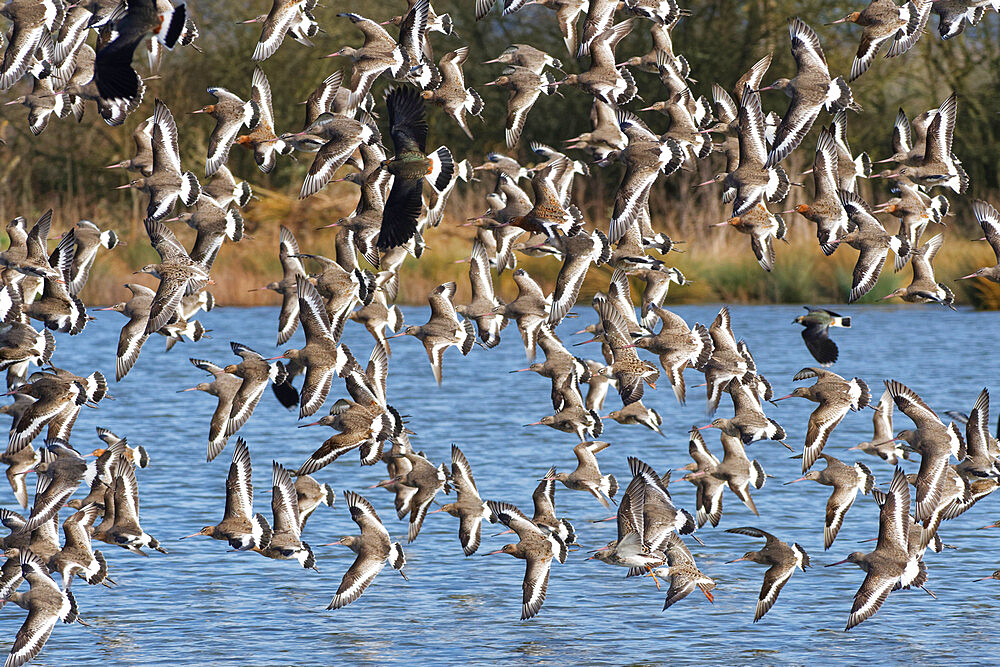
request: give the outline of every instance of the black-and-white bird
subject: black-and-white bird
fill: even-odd
[[[795,318],[793,322],[806,327],[802,330],[801,335],[810,353],[816,361],[825,366],[830,365],[837,361],[839,352],[837,346],[829,336],[829,327],[851,328],[851,317],[845,317],[826,309],[807,307],[807,314]]]

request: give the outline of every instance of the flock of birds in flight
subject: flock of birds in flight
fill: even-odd
[[[248,148],[265,174],[292,152],[316,154],[299,193],[303,199],[323,189],[346,163],[362,194],[353,214],[336,222],[335,259],[302,251],[289,228],[278,231],[282,278],[261,288],[281,294],[277,345],[285,345],[301,324],[306,344],[270,358],[233,341],[237,364],[190,359],[210,379],[191,388],[218,398],[208,431],[208,461],[220,455],[271,386],[277,399],[304,419],[322,410],[338,377],[349,392],[313,423],[336,431],[295,469],[272,462],[272,520],[254,511],[251,456],[242,437],[233,448],[223,519],[195,534],[227,542],[232,548],[315,568],[314,550],[301,538],[309,515],[321,504],[334,505],[334,490],[311,476],[355,449],[363,466],[385,462],[397,512],[414,541],[438,492],[457,494],[437,511],[459,518],[458,540],[466,556],[478,552],[483,521],[502,524],[519,539],[497,551],[526,561],[521,618],[532,618],[543,605],[552,562],[564,563],[577,533],[555,510],[555,484],[590,493],[607,509],[618,495],[618,537],[590,557],[667,583],[665,609],[698,588],[712,601],[715,581],[701,570],[681,537],[720,520],[726,487],[756,515],[751,489],[761,489],[767,475],[744,447],[760,440],[784,441],[785,428],[764,413],[764,404],[796,397],[815,402],[801,456],[803,478],[832,488],[824,524],[824,548],[829,550],[858,492],[875,497],[879,518],[876,549],[846,557],[865,571],[846,628],[873,616],[892,590],[925,586],[925,549],[943,549],[937,529],[998,488],[1000,444],[988,429],[989,394],[984,388],[968,416],[955,413],[947,424],[907,385],[888,379],[877,403],[862,378],[846,379],[827,369],[839,356],[827,329],[851,326],[850,318],[819,308],[795,319],[818,366],[802,369],[793,379],[815,381],[777,400],[745,342],[736,337],[727,307],[709,325],[689,324],[663,306],[669,286],[687,281],[666,259],[676,243],[652,227],[647,199],[656,182],[720,152],[726,169],[702,186],[720,183],[733,216],[722,225],[747,235],[761,267],[770,271],[787,224],[770,206],[786,199],[791,182],[781,165],[825,111],[832,114],[818,136],[813,164],[814,198],[791,211],[816,224],[819,246],[829,256],[845,244],[859,251],[849,302],[871,291],[891,250],[897,271],[911,264],[912,283],[883,297],[953,306],[954,296],[932,270],[944,236],[921,237],[949,211],[945,192],[964,194],[970,183],[951,145],[960,102],[955,94],[911,120],[901,109],[893,129],[894,169],[874,175],[868,155],[853,155],[847,141],[847,111],[859,111],[848,83],[868,71],[880,51],[899,57],[919,40],[932,13],[945,40],[1000,8],[999,0],[878,0],[840,20],[862,26],[861,42],[848,78],[830,74],[817,32],[798,17],[788,23],[796,74],[763,86],[772,55],[764,56],[730,90],[713,83],[711,102],[693,92],[688,63],[672,49],[670,29],[687,14],[671,0],[504,0],[504,16],[535,3],[554,11],[569,53],[590,68],[566,75],[558,58],[526,44],[514,44],[488,62],[503,65],[492,85],[509,89],[505,137],[512,152],[531,129],[530,109],[538,97],[571,85],[592,102],[593,130],[566,141],[587,160],[532,142],[533,166],[494,152],[476,166],[444,147],[427,149],[426,104],[438,107],[471,137],[467,116],[481,114],[483,101],[462,76],[469,45],[432,60],[431,33],[454,36],[451,18],[416,0],[403,15],[381,22],[352,13],[339,14],[363,33],[364,43],[329,54],[349,59],[350,79],[337,70],[308,98],[303,130],[277,134],[264,68],[255,67],[248,99],[218,86],[207,90],[217,101],[197,111],[215,119],[206,157],[206,183],[182,167],[175,117],[160,98],[135,132],[136,154],[116,165],[138,174],[128,185],[147,196],[145,231],[161,260],[137,270],[159,279],[157,290],[129,282],[130,299],[106,308],[126,316],[117,348],[116,381],[126,377],[151,334],[197,342],[206,331],[194,316],[213,307],[211,267],[222,245],[241,240],[250,184],[235,179],[226,165],[233,144]],[[0,510],[6,528],[0,597],[29,611],[5,665],[15,667],[35,657],[58,621],[82,621],[70,588],[77,576],[92,585],[115,585],[96,540],[137,553],[166,550],[140,526],[136,469],[148,465],[149,453],[104,428],[90,463],[69,442],[78,412],[108,397],[108,383],[100,371],[81,376],[52,365],[56,333],[79,335],[91,318],[79,297],[98,252],[118,244],[117,234],[82,219],[49,248],[51,210],[31,225],[21,216],[6,225],[11,244],[0,256],[0,362],[13,402],[1,410],[14,418],[3,462],[17,502],[30,513]],[[449,466],[412,449],[403,417],[386,399],[391,338],[408,335],[422,341],[439,384],[446,349],[493,348],[510,320],[517,324],[532,371],[551,381],[553,413],[536,422],[578,437],[574,472],[547,471],[535,491],[531,518],[512,503],[481,499],[469,459],[454,445]],[[0,91],[31,87],[8,104],[24,104],[32,133],[71,113],[80,121],[90,100],[113,127],[141,108],[146,84],[133,67],[134,52],[143,45],[152,70],[160,69],[164,48],[197,47],[198,28],[185,7],[160,0],[7,0],[0,12],[11,22],[0,73]],[[630,456],[631,481],[620,495],[616,479],[600,472],[602,418],[661,431],[661,415],[641,402],[662,371],[638,352],[655,354],[680,403],[686,402],[685,369],[704,373],[709,413],[729,394],[734,415],[691,430],[685,480],[697,487],[695,515],[673,503],[667,475]],[[442,221],[450,192],[474,177],[492,184],[469,259],[472,302],[455,305],[456,284],[442,283],[429,294],[430,319],[406,328],[395,298],[404,259],[422,256],[425,235]],[[343,498],[361,533],[335,541],[357,553],[329,607],[354,603],[387,563],[404,575],[405,555],[365,496],[345,490]],[[765,542],[739,559],[768,565],[753,621],[766,614],[795,570],[811,564],[806,549],[753,526],[728,530]],[[575,357],[553,332],[574,306],[591,264],[611,268],[610,285],[592,299],[598,320],[584,329],[603,348],[601,361]],[[252,60],[265,61],[289,36],[308,46],[318,33],[313,0],[274,0],[263,26]],[[874,408],[872,439],[853,448],[897,466],[885,492],[863,462],[844,463],[822,449],[841,419],[866,407]],[[616,161],[626,165],[606,230],[587,223],[572,202],[575,177]],[[638,95],[630,68],[657,74],[664,89],[647,93],[671,126],[661,136],[625,106]],[[1000,282],[1000,214],[985,201],[971,207],[999,261],[970,275]],[[563,265],[550,294],[517,265],[516,253],[557,258]],[[376,342],[364,366],[340,340],[347,319],[364,325]],[[619,40],[644,25],[652,34],[652,51],[616,62]],[[885,177],[895,197],[874,207],[859,196],[856,180]],[[791,99],[783,117],[762,113],[760,94],[779,89]],[[518,296],[505,303],[494,288],[494,275],[512,270]],[[170,221],[184,221],[198,233],[190,252],[174,236]],[[384,107],[395,154],[388,157],[376,119]],[[720,432],[723,457],[715,456],[701,434],[710,427]],[[624,407],[600,416],[609,388],[619,392]],[[645,283],[638,315],[630,295],[629,275]],[[915,424],[894,434],[894,407]],[[919,455],[919,472],[905,475],[899,462]],[[898,217],[900,232],[891,235],[877,216]],[[381,104],[372,93],[379,78],[391,81]],[[492,0],[476,0],[477,20],[492,11]],[[57,528],[62,509],[71,508],[61,545]],[[30,506],[27,474],[38,475]],[[189,211],[169,218],[178,201]],[[44,447],[31,445],[46,428]]]

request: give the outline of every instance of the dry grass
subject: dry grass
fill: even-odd
[[[777,263],[773,273],[762,271],[751,252],[749,238],[729,229],[709,226],[728,217],[725,208],[712,188],[692,189],[693,184],[710,176],[708,165],[699,165],[699,172],[674,174],[651,198],[654,227],[683,242],[666,260],[684,273],[693,284],[671,290],[671,302],[790,303],[842,303],[848,293],[857,252],[845,246],[829,258],[821,254],[815,239],[815,226],[797,214],[785,214],[788,243],[777,243]],[[249,290],[281,277],[277,254],[277,229],[282,223],[294,231],[304,252],[333,256],[336,230],[320,228],[352,213],[358,198],[358,187],[348,183],[330,183],[322,192],[302,201],[289,188],[271,189],[255,184],[253,201],[244,211],[246,235],[240,243],[226,243],[212,271],[217,284],[211,289],[220,305],[247,306],[277,303],[273,293]],[[141,225],[144,197],[136,192],[120,196],[84,191],[53,194],[22,209],[40,211],[51,206],[56,212],[52,233],[59,234],[79,218],[88,218],[117,231],[128,245],[100,254],[83,295],[85,303],[95,305],[111,303],[129,295],[121,286],[130,279],[155,284],[151,277],[131,275],[134,270],[156,259]],[[441,282],[456,281],[459,301],[468,299],[468,265],[460,262],[470,251],[474,228],[460,226],[466,219],[485,212],[485,183],[460,184],[451,197],[443,223],[426,234],[427,250],[419,261],[411,258],[405,262],[397,302],[405,304],[425,304],[427,294]],[[946,241],[935,263],[938,279],[953,288],[960,303],[988,309],[1000,309],[1000,286],[981,280],[959,281],[955,279],[995,261],[988,244],[968,240],[976,223],[967,212],[947,218]],[[590,225],[606,228],[618,176],[613,169],[578,181],[574,196]],[[561,265],[553,259],[518,257],[518,261],[546,288],[551,288]],[[910,280],[910,268],[894,274],[889,263],[874,291],[864,300],[870,302]],[[591,270],[581,293],[581,301],[607,286],[610,271],[603,267]],[[508,299],[517,294],[508,271],[497,283],[499,292]],[[180,224],[171,223],[181,241],[190,248],[195,232]],[[806,198],[808,191],[795,187],[783,206],[789,209]],[[861,193],[869,202],[881,201],[872,181],[863,183]],[[803,167],[799,154],[790,156],[787,172],[797,174]],[[895,220],[885,219],[888,229],[896,231]],[[0,197],[0,209],[9,210],[14,201],[5,206]],[[926,236],[942,233],[940,229],[929,229]]]
[[[695,217],[689,211],[683,222],[669,212],[655,216],[656,225],[681,241],[682,252],[671,252],[667,262],[677,267],[693,282],[684,288],[673,288],[670,301],[678,303],[715,302],[746,303],[843,303],[850,287],[857,252],[845,246],[830,257],[823,256],[816,244],[813,225],[795,214],[784,216],[789,225],[788,243],[778,243],[776,268],[769,274],[760,268],[751,251],[748,238],[730,230],[708,226],[724,218],[721,206],[703,206]],[[246,306],[276,303],[273,293],[249,291],[281,276],[276,250],[278,224],[294,229],[303,251],[334,256],[335,229],[317,229],[352,212],[358,193],[354,185],[335,183],[305,203],[279,192],[257,188],[257,198],[245,212],[247,237],[238,244],[226,243],[212,271],[217,283],[212,289],[220,305]],[[468,264],[460,262],[468,256],[474,228],[459,226],[466,218],[483,213],[479,192],[458,192],[453,195],[444,222],[427,233],[427,249],[420,261],[410,258],[404,265],[398,303],[421,304],[434,286],[452,280],[459,284],[458,300],[468,299]],[[959,281],[955,279],[994,261],[986,243],[974,242],[946,228],[947,240],[935,262],[938,278],[952,287],[960,302],[988,309],[1000,309],[1000,286],[980,280]],[[113,302],[127,295],[121,286],[136,268],[157,259],[138,224],[122,231],[129,245],[100,255],[83,296],[86,303],[95,305]],[[518,264],[528,270],[545,288],[551,288],[561,265],[550,258],[521,257]],[[910,280],[909,267],[896,274],[888,264],[879,283],[865,301],[873,301]],[[603,267],[591,270],[581,293],[581,301],[607,286],[610,271]],[[516,291],[508,271],[497,283],[500,293],[511,299]],[[173,225],[183,244],[192,244],[194,232],[181,225]],[[80,206],[69,206],[55,225],[61,230]],[[135,279],[150,282],[145,275]]]

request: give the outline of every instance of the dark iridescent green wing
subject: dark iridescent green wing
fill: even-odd
[[[422,188],[424,179],[407,180],[397,176],[394,181],[383,210],[382,223],[377,242],[377,248],[384,250],[402,245],[411,239],[417,230],[417,219],[420,214],[422,206]]]
[[[418,152],[424,155],[428,128],[425,115],[424,101],[417,89],[407,86],[402,86],[390,90],[386,97],[391,135],[397,157],[404,153]]]
[[[801,334],[809,351],[816,360],[824,365],[829,365],[837,361],[838,355],[838,349],[833,340],[828,337],[828,327],[826,323],[809,322],[807,319],[808,326],[802,330]]]

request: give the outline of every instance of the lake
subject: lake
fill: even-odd
[[[762,516],[753,516],[727,489],[722,524],[697,531],[705,547],[686,538],[702,570],[717,581],[714,606],[697,592],[662,613],[663,595],[648,578],[624,579],[624,570],[584,558],[615,537],[615,522],[589,523],[608,515],[592,496],[557,486],[557,511],[574,522],[582,548],[553,568],[546,602],[536,619],[519,621],[523,562],[504,555],[462,557],[455,519],[443,513],[429,515],[417,540],[406,550],[408,582],[387,567],[358,601],[338,611],[325,611],[354,555],[345,547],[318,547],[357,530],[342,502],[342,489],[357,490],[372,501],[394,539],[406,539],[406,522],[396,520],[390,493],[369,487],[385,477],[384,464],[361,468],[353,452],[314,475],[338,490],[336,508],[318,507],[303,536],[315,548],[319,573],[249,553],[227,553],[227,544],[205,538],[177,539],[221,519],[232,444],[212,463],[204,462],[208,427],[216,399],[200,392],[175,393],[206,379],[187,357],[232,363],[229,341],[236,340],[273,357],[278,310],[219,308],[201,317],[212,337],[162,353],[163,338],[151,337],[132,373],[109,389],[116,399],[82,411],[72,435],[77,450],[89,451],[100,444],[93,429],[101,425],[150,450],[151,466],[139,472],[142,526],[171,552],[143,558],[101,543],[116,589],[73,584],[86,627],[58,625],[35,665],[150,664],[295,665],[522,662],[547,664],[702,663],[911,663],[978,662],[1000,650],[1000,635],[989,629],[1000,602],[1000,582],[972,582],[999,567],[1000,531],[975,530],[1000,517],[992,497],[940,528],[944,541],[958,548],[926,556],[934,599],[920,590],[894,592],[878,615],[848,633],[842,632],[863,572],[852,564],[825,569],[877,534],[878,509],[870,497],[859,496],[828,554],[822,550],[824,508],[831,489],[810,482],[781,486],[800,475],[800,463],[776,443],[760,442],[747,449],[774,478],[753,495]],[[549,380],[527,373],[507,373],[526,365],[519,335],[512,323],[495,350],[476,349],[465,359],[454,349],[445,354],[443,387],[436,386],[422,345],[410,336],[392,341],[388,401],[408,417],[414,446],[436,463],[448,460],[452,442],[468,456],[483,499],[509,500],[531,514],[530,493],[550,464],[567,471],[575,467],[574,436],[543,427],[522,427],[551,412]],[[854,319],[854,329],[833,331],[841,356],[833,371],[866,380],[877,402],[885,378],[896,378],[918,392],[936,411],[969,410],[983,386],[996,390],[998,314],[937,307],[834,307]],[[599,456],[603,472],[614,473],[624,490],[629,478],[626,456],[636,455],[662,472],[688,464],[686,433],[692,424],[706,424],[701,374],[688,370],[688,405],[679,407],[666,379],[644,401],[663,415],[666,439],[641,427],[606,422],[603,438],[613,444]],[[269,518],[270,460],[295,468],[332,432],[326,428],[295,429],[297,412],[283,410],[269,390],[241,432],[253,452],[256,509]],[[796,306],[733,306],[733,331],[748,342],[762,372],[781,396],[793,390],[792,374],[813,363],[791,319],[805,311]],[[765,568],[751,563],[724,564],[763,543],[722,530],[753,525],[806,548],[815,567],[795,573],[772,610],[757,624],[750,623]],[[84,375],[97,368],[113,379],[116,342],[124,317],[97,312],[81,337],[58,336],[54,363]],[[893,469],[879,459],[844,450],[871,436],[871,410],[848,414],[823,450],[846,461],[863,460],[886,485]],[[801,451],[811,402],[795,398],[766,409],[788,432],[787,442]],[[0,636],[7,651],[25,614],[10,604],[0,615]],[[363,362],[373,342],[361,326],[348,322],[344,340]],[[567,345],[581,338],[570,334],[596,318],[583,304],[558,330]],[[676,306],[687,322],[710,324],[719,306]],[[694,487],[675,476],[671,489],[675,502],[694,513]],[[509,536],[490,537],[501,529],[485,524],[480,554],[500,548]],[[427,308],[405,308],[406,323],[426,322]],[[706,431],[709,447],[722,457],[717,431]],[[7,507],[17,506],[6,483],[0,492]],[[347,392],[338,379],[327,405]],[[595,345],[574,350],[599,358]],[[719,415],[730,413],[732,403],[724,396]],[[612,393],[604,413],[621,405]],[[897,410],[896,429],[910,427]],[[990,424],[995,424],[1000,400],[995,400]],[[300,347],[301,329],[287,347]]]

